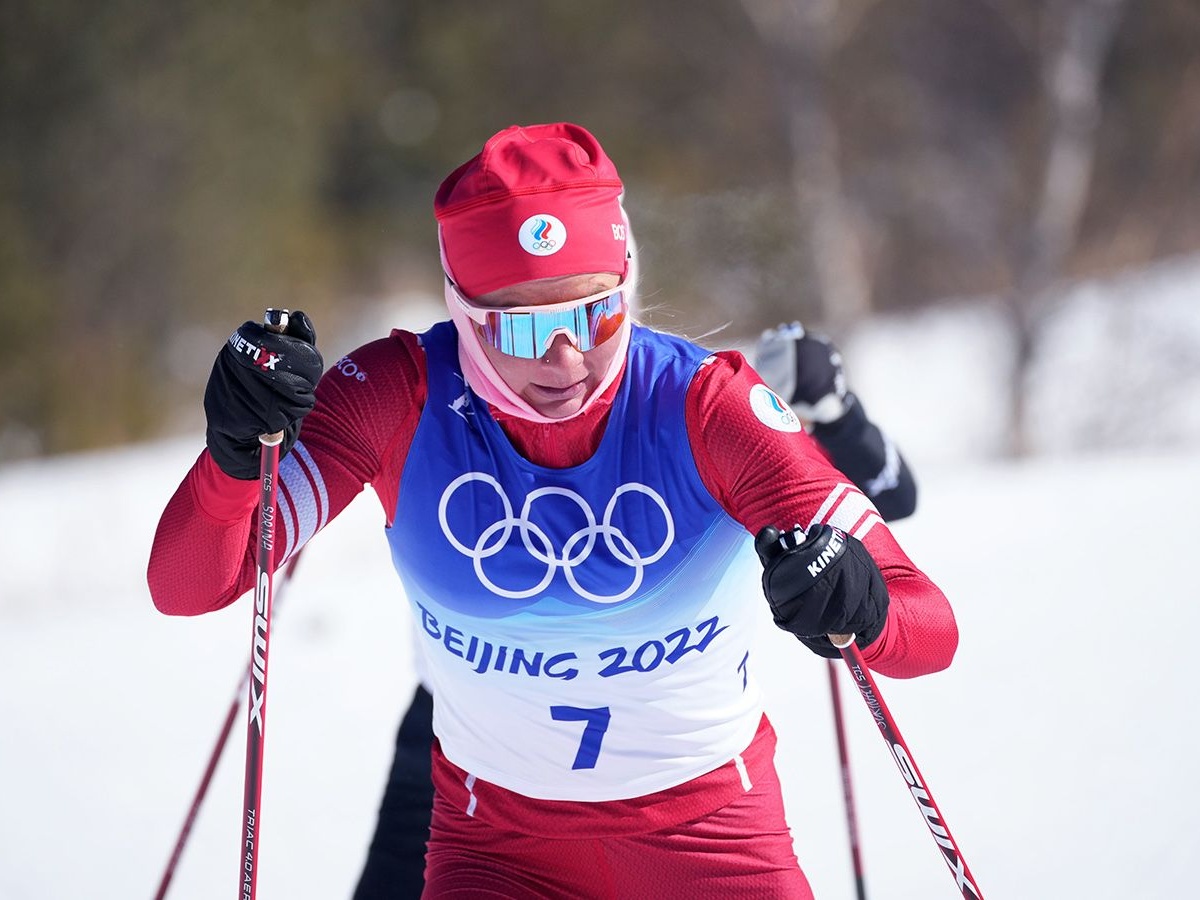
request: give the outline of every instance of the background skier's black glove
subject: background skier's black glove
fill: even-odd
[[[754,367],[766,383],[786,400],[800,418],[813,423],[829,423],[841,418],[848,409],[849,400],[840,352],[826,337],[808,332],[799,322],[764,331],[756,345]]]
[[[236,478],[249,480],[259,477],[260,457],[259,435],[284,431],[284,439],[280,447],[281,458],[291,449],[298,435],[301,420],[315,405],[314,389],[323,372],[323,360],[316,346],[315,329],[305,313],[298,311],[290,314],[286,331],[281,334],[270,332],[261,324],[248,320],[232,334],[218,355],[209,378],[204,399],[207,422],[206,442],[213,458],[224,472]]]
[[[886,584],[876,564],[860,541],[827,524],[811,526],[807,535],[798,527],[782,534],[772,526],[765,527],[756,535],[755,548],[764,566],[763,587],[777,626],[796,635],[810,650],[829,659],[841,656],[826,635],[855,633],[857,646],[864,648],[878,637],[885,625],[889,599]]]

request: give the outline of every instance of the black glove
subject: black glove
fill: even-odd
[[[777,626],[796,635],[811,651],[828,658],[837,658],[841,655],[826,635],[855,633],[858,647],[866,647],[880,635],[885,624],[889,600],[886,584],[877,566],[861,542],[827,524],[811,526],[806,537],[799,527],[782,534],[772,526],[764,527],[755,538],[755,548],[764,566],[763,588]]]
[[[290,314],[286,331],[280,335],[269,331],[261,324],[248,320],[232,334],[216,358],[205,392],[204,405],[208,425],[206,435],[207,446],[220,468],[232,477],[248,480],[259,477],[260,459],[260,435],[284,431],[280,452],[281,459],[295,443],[303,416],[312,410],[315,402],[314,389],[323,372],[323,360],[315,345],[316,337],[313,325],[305,313],[298,311]]]
[[[917,488],[911,469],[895,445],[867,415],[861,403],[853,393],[847,393],[847,412],[837,421],[827,424],[817,423],[812,426],[812,435],[826,452],[835,466],[848,477],[867,495],[885,521],[889,522],[909,516],[916,510]]]
[[[841,354],[827,338],[807,331],[797,322],[763,332],[756,346],[754,367],[765,382],[785,399],[801,419],[816,423],[830,423],[842,417],[852,401],[848,399]]]

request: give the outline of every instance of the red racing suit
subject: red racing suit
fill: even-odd
[[[688,390],[686,412],[689,440],[702,481],[731,517],[753,534],[769,523],[782,528],[811,521],[823,507],[823,521],[842,503],[867,501],[827,459],[813,439],[802,431],[786,432],[764,428],[745,399],[751,387],[762,382],[739,352],[717,352],[712,363],[700,369]],[[319,531],[370,483],[389,521],[394,512],[406,457],[426,399],[424,355],[414,334],[396,329],[389,337],[366,344],[326,373],[318,386],[316,408],[305,418],[299,438],[324,478],[324,508],[317,511]],[[155,607],[169,615],[195,615],[225,607],[251,588],[255,572],[254,509],[258,499],[258,483],[225,476],[205,449],[185,477],[162,514],[149,558],[148,581]],[[879,638],[863,651],[872,670],[896,678],[914,677],[947,668],[957,646],[957,629],[950,606],[939,588],[912,563],[881,520],[862,539],[886,580],[890,601],[887,622]],[[520,454],[547,468],[573,466],[588,458],[602,434],[619,378],[585,413],[564,422],[536,423],[492,411]],[[276,540],[292,555],[297,549],[298,520],[280,517]]]

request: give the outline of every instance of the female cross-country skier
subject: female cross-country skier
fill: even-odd
[[[435,197],[449,318],[420,335],[398,330],[349,354],[356,376],[323,367],[310,320],[297,312],[282,335],[247,321],[220,350],[206,391],[207,445],[162,513],[147,573],[155,605],[166,614],[194,615],[230,605],[254,583],[259,434],[284,431],[276,539],[280,566],[370,483],[383,505],[392,557],[415,620],[433,705],[432,778],[435,790],[425,873],[424,897],[704,898],[813,896],[793,850],[773,761],[775,738],[756,684],[753,639],[763,593],[774,622],[820,656],[838,655],[827,635],[853,633],[871,669],[893,677],[914,677],[949,666],[958,640],[953,614],[942,592],[909,560],[867,497],[830,463],[794,413],[736,352],[715,353],[632,321],[637,265],[616,168],[591,133],[574,124],[505,128],[443,182]]]

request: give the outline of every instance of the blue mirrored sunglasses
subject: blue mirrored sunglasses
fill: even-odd
[[[452,282],[448,282],[460,307],[471,320],[481,341],[506,355],[528,359],[536,359],[544,355],[557,335],[564,334],[580,351],[585,352],[605,342],[619,331],[628,314],[628,304],[624,283],[593,295],[560,303],[537,306],[500,308],[480,307],[466,299]]]

